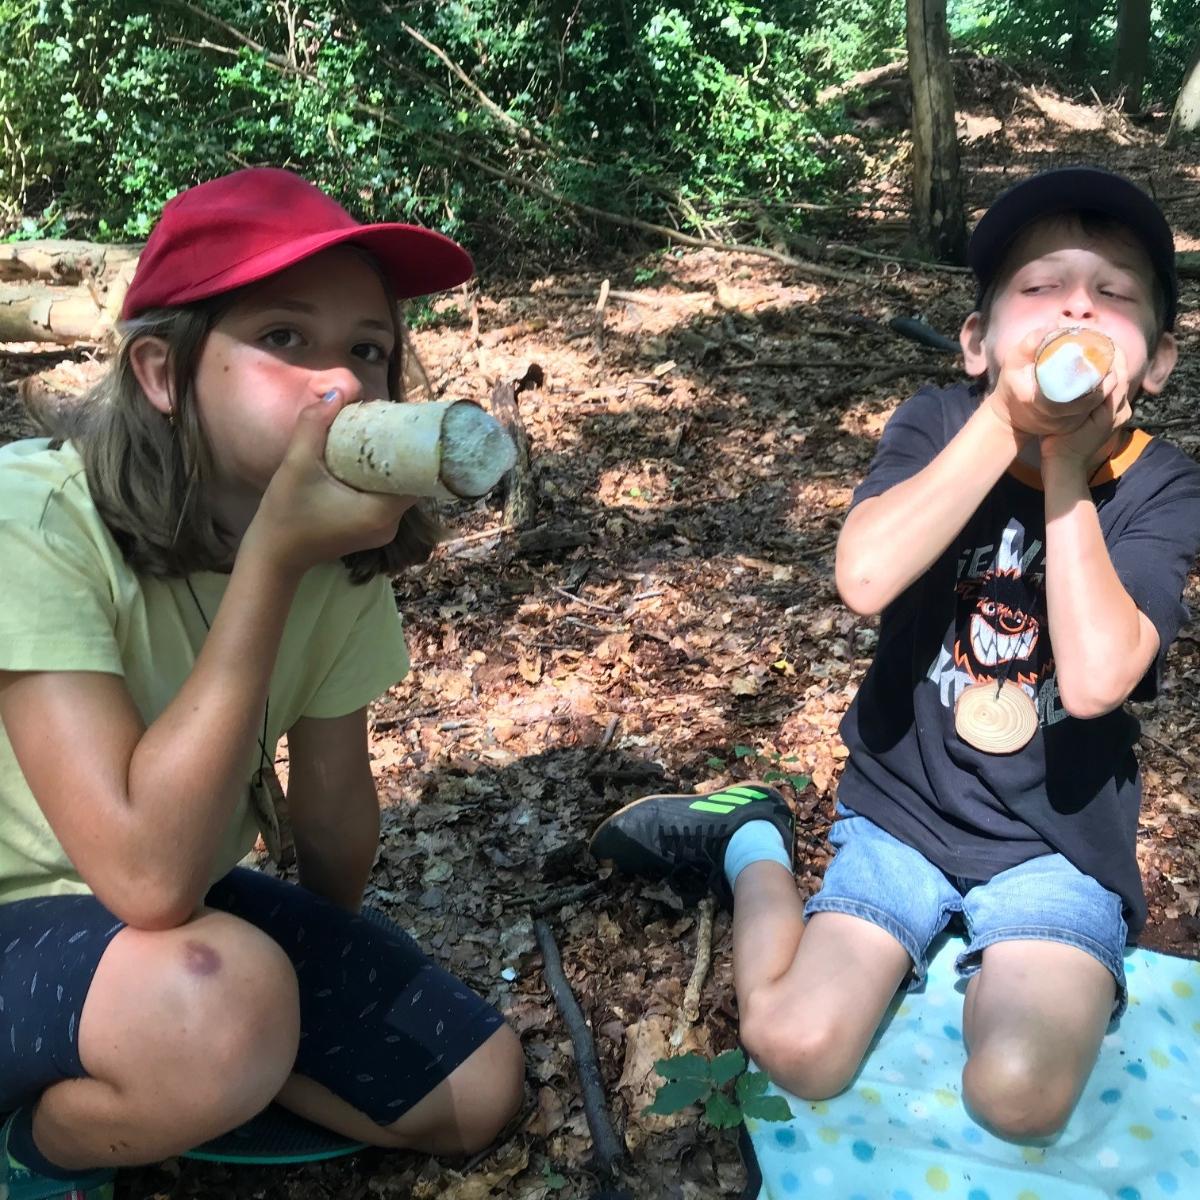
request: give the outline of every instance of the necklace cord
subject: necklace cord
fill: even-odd
[[[259,773],[273,765],[269,759],[265,747],[265,741],[268,729],[269,709],[269,694],[265,702],[262,734],[257,738],[261,755]],[[189,577],[183,576],[184,582],[207,632],[211,632],[211,625],[196,594]]]

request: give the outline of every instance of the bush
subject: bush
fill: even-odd
[[[9,213],[23,213],[25,234],[142,238],[169,196],[190,184],[252,162],[293,166],[336,195],[363,219],[415,219],[463,237],[484,256],[577,244],[595,229],[586,215],[565,222],[561,205],[524,181],[583,205],[729,236],[756,197],[807,198],[844,181],[846,170],[827,140],[840,118],[810,108],[815,89],[850,66],[868,65],[878,46],[869,38],[840,38],[837,54],[820,49],[815,5],[807,0],[622,0],[609,4],[579,4],[569,0],[435,0],[403,6],[312,0],[226,0],[152,5],[121,0],[0,0],[0,23],[11,35],[0,73],[0,106],[9,114],[0,179]],[[879,0],[856,0],[863,14],[896,8]],[[441,49],[441,55],[421,44],[410,29]]]

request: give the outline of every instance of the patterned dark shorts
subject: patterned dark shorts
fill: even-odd
[[[390,1125],[458,1067],[502,1025],[502,1016],[458,979],[434,964],[408,935],[393,933],[333,905],[294,884],[239,867],[212,887],[204,903],[255,925],[278,943],[291,960],[299,982],[302,1032],[294,1070],[324,1086],[380,1125]],[[58,1081],[86,1076],[78,1054],[78,1023],[94,974],[109,942],[124,926],[90,894],[32,899],[0,905],[0,1112],[16,1107]]]

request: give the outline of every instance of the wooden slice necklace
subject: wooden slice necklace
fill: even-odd
[[[1015,660],[1015,655],[1008,659],[1001,674],[997,678],[971,684],[959,695],[954,712],[955,730],[961,740],[977,749],[990,754],[1011,754],[1025,747],[1032,739],[1038,728],[1038,714],[1034,702],[1020,685],[1009,678]],[[998,611],[998,602],[993,594],[993,608]],[[1001,631],[995,629],[997,644]],[[993,583],[999,577],[993,571]]]
[[[282,869],[291,865],[295,858],[294,842],[288,817],[286,795],[279,780],[272,756],[267,753],[265,745],[268,730],[269,695],[265,703],[262,733],[257,739],[260,747],[260,764],[249,784],[249,803],[270,858]],[[212,628],[189,579],[185,576],[184,581],[207,632]]]
[[[1020,750],[1031,741],[1038,726],[1037,712],[1033,702],[1021,686],[1006,678],[972,684],[960,694],[955,706],[955,728],[960,739],[977,749],[989,754],[1009,754]]]

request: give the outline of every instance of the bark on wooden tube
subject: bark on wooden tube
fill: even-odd
[[[329,431],[325,452],[326,466],[335,477],[358,490],[447,499],[480,497],[492,489],[516,461],[514,443],[498,421],[471,400],[408,403],[369,401],[346,406],[336,417]]]

